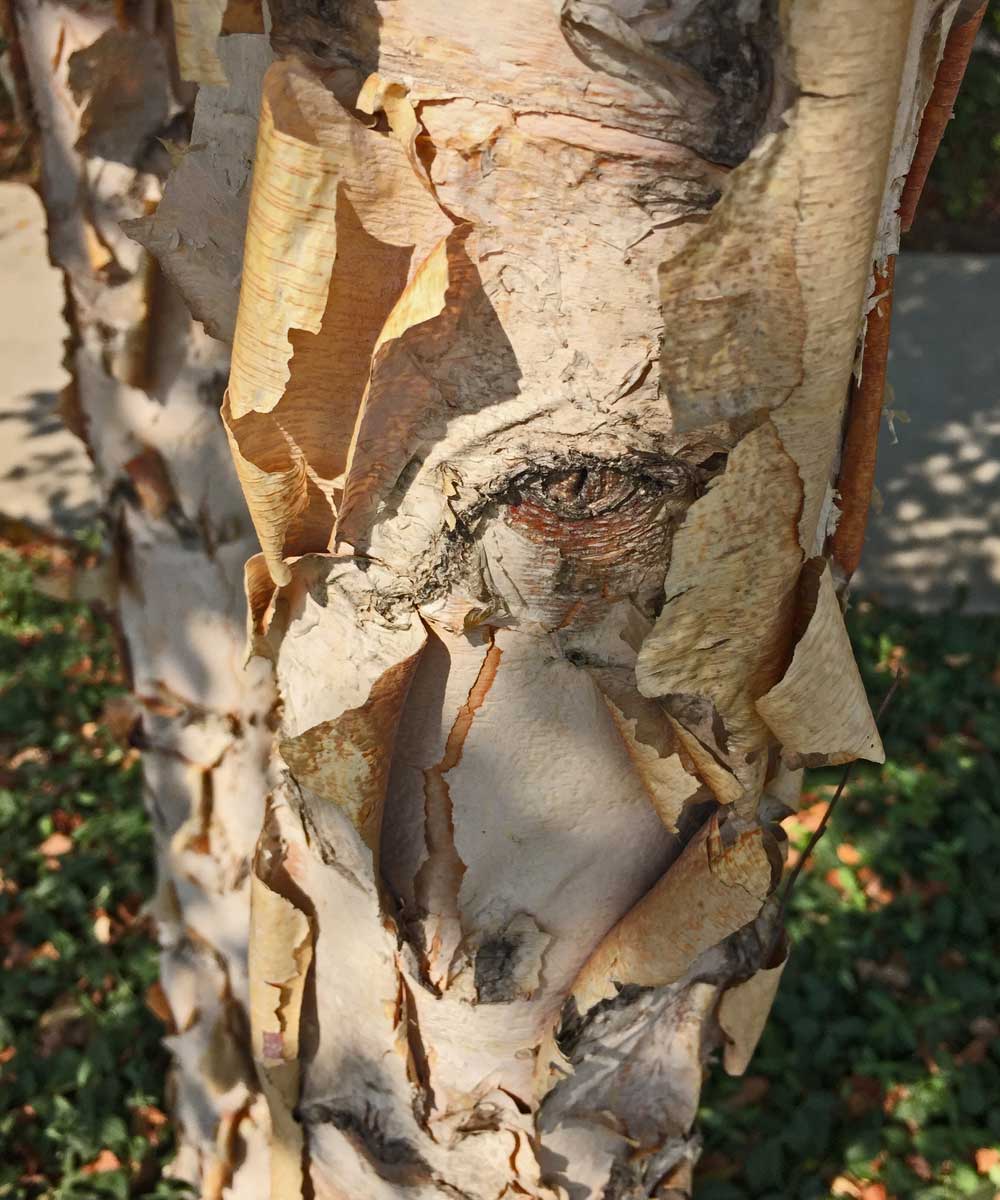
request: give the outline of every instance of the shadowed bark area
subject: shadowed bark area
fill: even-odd
[[[238,52],[221,6],[176,1],[183,70],[204,84],[206,140],[177,166],[156,212],[130,226],[199,316],[234,344],[222,418],[262,551],[245,564],[252,650],[274,664],[281,703],[273,792],[251,869],[250,1046],[270,1114],[270,1195],[286,1200],[429,1198],[573,1200],[688,1196],[700,1142],[695,1122],[702,1075],[716,1057],[735,1074],[748,1065],[785,963],[772,894],[783,864],[780,818],[795,806],[802,766],[883,755],[848,641],[830,553],[850,385],[876,286],[899,242],[896,208],[957,0],[791,0],[781,3],[525,1],[459,11],[444,0],[280,1],[270,11],[275,62]],[[209,98],[221,75],[231,82],[232,136]],[[242,280],[236,310],[218,279]]]
[[[199,1186],[202,1197],[259,1197],[267,1174],[269,1118],[250,1054],[247,954],[251,858],[261,824],[271,748],[272,684],[263,663],[244,668],[245,601],[239,585],[243,561],[254,549],[253,533],[229,458],[217,411],[228,369],[228,349],[204,334],[153,259],[121,230],[121,221],[141,218],[157,206],[172,154],[183,157],[190,120],[190,89],[179,84],[172,65],[171,29],[158,27],[149,7],[118,24],[113,10],[34,0],[18,0],[13,9],[42,155],[42,184],[52,261],[64,271],[69,335],[65,361],[74,379],[62,402],[71,426],[85,438],[101,487],[112,562],[104,602],[118,613],[133,692],[133,741],[142,748],[146,796],[156,840],[158,888],[153,907],[162,949],[160,1014],[166,1021],[173,1060],[172,1106],[179,1149],[172,1173]]]

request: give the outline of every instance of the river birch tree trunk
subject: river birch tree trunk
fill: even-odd
[[[181,68],[204,85],[194,136],[156,211],[129,224],[211,333],[234,346],[222,418],[262,551],[245,564],[252,651],[275,665],[282,704],[274,785],[253,864],[249,986],[253,1056],[271,1115],[270,1195],[277,1200],[535,1196],[538,1200],[688,1196],[699,1144],[694,1121],[703,1073],[716,1057],[734,1074],[748,1065],[786,956],[773,893],[783,863],[779,820],[794,802],[803,766],[883,757],[840,613],[867,505],[900,196],[949,27],[971,15],[955,0],[525,0],[463,7],[441,0],[274,0],[271,66],[233,36],[217,38],[235,8],[221,0],[174,0]]]
[[[841,616],[840,595],[854,561],[828,553],[839,513],[857,520],[870,480],[840,449],[863,413],[865,319],[885,325],[900,193],[956,4],[914,0],[794,0],[790,3],[529,0],[474,10],[435,0],[276,1],[271,13],[277,61],[266,72],[245,238],[199,256],[199,227],[234,209],[230,188],[207,175],[135,230],[184,288],[195,314],[234,342],[223,420],[262,549],[246,569],[253,649],[275,663],[282,704],[277,784],[254,861],[250,960],[253,1052],[272,1113],[272,1197],[624,1197],[688,1195],[699,1145],[694,1120],[703,1071],[717,1052],[732,1072],[746,1068],[785,959],[772,894],[782,866],[780,820],[807,765],[883,757]],[[224,6],[178,4],[182,63],[215,86],[227,74],[214,40]],[[238,313],[222,290],[241,274]]]
[[[43,154],[42,184],[52,261],[64,271],[69,335],[66,364],[74,380],[63,401],[67,418],[89,447],[102,488],[113,558],[99,580],[83,584],[118,612],[135,704],[133,740],[142,747],[147,804],[154,824],[159,880],[154,908],[162,949],[162,1000],[153,1003],[168,1025],[167,1043],[174,1058],[172,1110],[179,1149],[173,1173],[199,1185],[201,1196],[259,1200],[267,1173],[269,1119],[249,1051],[248,938],[250,862],[262,821],[272,744],[270,670],[259,659],[245,668],[245,604],[239,576],[256,543],[217,417],[228,370],[228,348],[204,334],[150,255],[122,232],[121,220],[139,218],[156,206],[170,157],[188,141],[190,85],[181,85],[172,63],[172,29],[159,27],[156,4],[81,5],[50,0],[15,0],[11,24]]]

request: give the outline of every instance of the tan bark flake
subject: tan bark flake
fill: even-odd
[[[239,298],[244,243],[251,190],[250,178],[257,133],[263,75],[274,58],[266,38],[250,35],[237,35],[220,40],[217,54],[233,81],[227,86],[202,85],[198,90],[190,142],[175,154],[174,168],[165,184],[162,198],[153,213],[122,224],[127,234],[155,255],[166,276],[179,288],[192,313],[211,336],[231,344],[234,334]]]
[[[176,46],[182,78],[188,81],[211,85],[226,85],[228,78],[216,50],[217,40],[222,30],[223,20],[228,0],[172,0]]]
[[[677,257],[663,264],[660,274],[665,335],[661,365],[666,395],[678,429],[688,429],[780,406],[802,378],[802,346],[805,330],[793,237],[798,223],[799,163],[785,133],[767,139],[727,178],[722,196],[706,224]]]
[[[701,788],[700,780],[686,769],[678,753],[662,754],[657,748],[639,737],[639,718],[628,716],[605,694],[605,700],[619,733],[653,806],[670,833],[677,833],[677,821],[686,804],[698,794]]]
[[[724,991],[719,1005],[718,1020],[727,1040],[723,1053],[724,1068],[729,1075],[741,1076],[749,1064],[762,1033],[788,959],[786,954],[781,962],[774,966],[761,969],[748,979]]]
[[[705,496],[693,505],[675,537],[671,564],[664,583],[666,600],[659,618],[640,649],[636,672],[640,690],[646,696],[702,698],[711,702],[724,725],[727,766],[737,776],[767,744],[770,734],[754,707],[754,700],[780,679],[789,653],[795,588],[802,557],[795,532],[802,495],[796,466],[784,450],[771,422],[766,422],[746,436],[731,453],[725,474],[713,482]]]
[[[323,722],[292,738],[279,740],[280,753],[301,786],[308,787],[324,800],[342,806],[378,861],[383,803],[393,744],[400,714],[419,655],[419,651],[390,668],[375,681],[364,703],[346,711],[339,717]]]
[[[417,175],[398,139],[377,133],[338,102],[304,67],[277,62],[265,77],[230,386],[224,414],[239,472],[268,565],[277,584],[290,579],[284,557],[326,548],[333,527],[335,495],[378,333],[412,273],[451,225]]]
[[[294,1198],[301,1194],[303,1138],[301,1127],[291,1114],[299,1097],[299,1025],[307,972],[312,956],[312,934],[308,917],[287,898],[267,885],[257,869],[251,878],[250,1011],[254,1057],[271,1112],[271,1196]]]
[[[759,828],[738,836],[730,846],[723,846],[716,817],[706,823],[659,882],[619,921],[584,965],[571,991],[582,1014],[600,1000],[615,995],[618,985],[633,983],[648,986],[658,986],[678,980],[700,954],[757,917],[771,887],[771,867]]]
[[[806,632],[796,646],[792,660],[781,681],[756,701],[756,708],[782,746],[785,762],[792,768],[844,763],[858,757],[880,763],[886,759],[851,646],[829,567],[824,565],[817,581],[813,578],[815,597]]]

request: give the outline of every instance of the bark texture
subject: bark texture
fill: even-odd
[[[883,756],[849,645],[828,554],[849,393],[869,310],[899,237],[896,208],[956,2],[836,0],[744,4],[527,0],[459,11],[444,0],[274,0],[271,43],[279,58],[264,74],[250,203],[231,194],[224,137],[207,153],[197,203],[184,203],[181,172],[142,231],[201,318],[234,343],[223,418],[263,552],[246,564],[253,649],[275,662],[282,705],[277,786],[254,863],[251,956],[253,1050],[272,1114],[273,1197],[626,1198],[688,1196],[699,1144],[694,1119],[704,1069],[719,1050],[728,1071],[745,1070],[780,978],[771,895],[782,865],[779,819],[794,802],[802,766]],[[207,213],[218,212],[213,256],[242,281],[238,310],[192,251]],[[186,51],[192,77],[232,76],[211,30]]]
[[[154,910],[162,946],[162,987],[173,1062],[173,1110],[179,1146],[174,1173],[199,1185],[202,1197],[259,1197],[267,1171],[269,1118],[249,1051],[247,947],[251,857],[261,824],[271,748],[272,683],[265,663],[244,664],[245,603],[238,577],[255,541],[216,414],[228,370],[228,349],[204,334],[148,253],[125,235],[119,224],[155,209],[172,156],[183,156],[189,137],[191,87],[179,84],[172,65],[172,31],[158,27],[155,4],[129,6],[127,21],[111,6],[16,0],[14,14],[44,161],[42,185],[52,261],[66,273],[67,364],[74,381],[63,400],[68,421],[87,440],[103,490],[114,560],[104,577],[103,599],[118,613],[135,697],[133,738],[142,748],[147,804],[154,823],[159,880]]]
[[[253,862],[249,992],[253,1056],[271,1115],[271,1195],[279,1200],[537,1196],[538,1200],[688,1196],[699,1146],[695,1118],[703,1071],[720,1050],[727,1070],[745,1070],[780,978],[771,895],[782,865],[779,819],[793,803],[802,766],[883,756],[840,614],[839,579],[827,563],[848,397],[869,308],[898,240],[897,205],[956,0],[792,0],[779,2],[528,0],[458,8],[448,0],[274,0],[271,65],[236,36],[216,39],[229,7],[176,0],[183,69],[204,84],[204,123],[154,211],[128,226],[182,290],[195,316],[234,347],[222,418],[262,551],[245,565],[252,650],[275,663],[282,704],[274,791]]]

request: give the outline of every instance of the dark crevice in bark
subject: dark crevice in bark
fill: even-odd
[[[348,68],[366,75],[377,70],[380,18],[375,0],[271,0],[269,5],[272,22],[271,43],[277,55],[293,56],[322,71]]]
[[[340,1130],[364,1157],[379,1178],[404,1188],[432,1181],[431,1168],[415,1146],[405,1138],[394,1136],[386,1127],[376,1088],[372,1100],[366,1100],[360,1108],[354,1103],[334,1099],[310,1102],[299,1106],[292,1115],[306,1127],[329,1124]],[[370,1075],[374,1068],[369,1064],[347,1064],[343,1072],[352,1078],[359,1074]]]
[[[664,115],[671,137],[711,160],[726,165],[736,165],[747,156],[757,140],[771,101],[774,72],[772,62],[778,39],[777,6],[772,0],[734,6],[731,0],[699,0],[681,6],[668,0],[645,0],[640,6],[620,0],[564,0],[561,18],[563,32],[574,53],[588,65],[663,95],[665,101],[680,100],[683,115]]]

